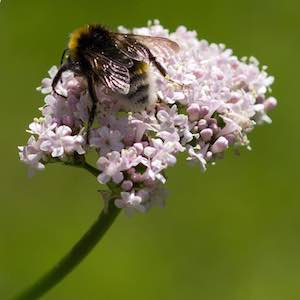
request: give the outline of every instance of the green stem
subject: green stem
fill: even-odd
[[[34,300],[39,298],[60,282],[85,258],[101,239],[113,223],[121,210],[115,206],[113,202],[114,196],[112,196],[108,204],[103,210],[94,224],[90,228],[65,256],[49,271],[34,284],[12,300]],[[80,166],[86,169],[91,173],[96,176],[98,175],[99,171],[86,163],[84,163]]]
[[[82,166],[84,168],[93,175],[97,177],[99,174],[99,170],[94,167],[86,162],[84,162]]]

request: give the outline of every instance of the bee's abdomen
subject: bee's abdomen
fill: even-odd
[[[154,91],[153,83],[149,69],[148,64],[141,62],[136,62],[130,70],[130,88],[129,92],[125,97],[130,107],[134,111],[136,111],[144,109],[156,101],[156,97]]]

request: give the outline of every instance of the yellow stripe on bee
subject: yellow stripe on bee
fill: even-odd
[[[149,68],[148,64],[146,63],[140,62],[142,63],[139,63],[135,71],[133,72],[136,74],[141,75],[147,72]]]
[[[80,37],[84,34],[88,33],[89,31],[89,25],[85,25],[75,30],[71,33],[68,45],[68,47],[71,51],[76,49],[78,45],[78,41]]]

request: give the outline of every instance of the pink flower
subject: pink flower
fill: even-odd
[[[168,74],[172,80],[166,80],[151,63],[150,72],[154,82],[152,96],[158,100],[154,105],[138,112],[126,112],[131,109],[125,105],[117,94],[108,93],[102,84],[94,86],[99,100],[96,111],[95,122],[90,133],[90,143],[86,145],[86,125],[88,121],[92,104],[84,78],[69,71],[63,73],[62,78],[55,89],[62,97],[52,91],[52,80],[59,69],[52,67],[49,71],[49,78],[44,79],[39,89],[45,96],[45,105],[40,109],[42,117],[34,120],[29,126],[28,132],[32,135],[25,146],[18,147],[20,158],[29,168],[30,172],[44,169],[46,163],[53,160],[67,162],[96,150],[98,156],[96,165],[100,173],[97,179],[100,184],[115,183],[122,192],[114,203],[131,214],[134,210],[144,212],[155,204],[164,205],[162,184],[166,183],[165,171],[176,164],[178,152],[186,152],[187,160],[198,164],[203,171],[212,163],[219,159],[229,146],[244,146],[250,148],[247,134],[258,124],[271,123],[271,118],[266,114],[276,106],[278,100],[266,95],[275,78],[268,75],[265,66],[261,68],[258,61],[252,57],[240,60],[222,44],[209,43],[205,40],[198,40],[196,31],[189,31],[182,25],[172,34],[157,21],[146,27],[135,28],[131,31],[122,27],[120,31],[148,35],[167,37],[179,44],[181,51],[176,53],[154,46],[150,49],[153,54],[166,69]]]
[[[124,176],[122,172],[124,169],[125,164],[119,152],[115,151],[112,152],[107,154],[107,157],[102,156],[98,159],[97,164],[97,166],[101,172],[97,179],[100,183],[105,184],[109,182],[112,179],[114,183],[118,184],[123,181]]]

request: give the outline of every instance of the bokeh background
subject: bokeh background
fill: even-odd
[[[0,300],[6,300],[32,282],[56,262],[78,239],[96,218],[102,206],[96,190],[98,186],[94,178],[80,170],[52,165],[31,179],[27,178],[26,169],[18,160],[17,145],[26,143],[28,136],[24,131],[43,102],[43,97],[35,90],[51,65],[58,63],[69,32],[84,23],[95,22],[106,24],[113,28],[120,24],[130,27],[145,25],[148,19],[158,18],[163,25],[173,30],[181,24],[198,31],[200,37],[213,42],[223,42],[240,57],[254,55],[264,64],[269,65],[269,72],[277,78],[272,91],[279,101],[279,106],[272,114],[273,124],[258,128],[250,135],[253,151],[243,151],[239,158],[228,151],[226,159],[210,167],[204,175],[196,168],[189,168],[182,158],[176,167],[168,171],[170,195],[165,209],[155,208],[147,214],[129,218],[122,213],[102,242],[82,264],[61,284],[44,296],[44,300],[112,300],[119,299],[168,300],[191,299],[220,300],[289,300],[300,299],[300,248],[299,117],[300,102],[299,95],[300,78],[299,73],[300,35],[299,0],[251,0],[203,1],[195,0],[175,1],[168,0],[136,1],[57,1],[19,1],[3,0],[0,4],[0,41],[1,132],[0,211]]]

